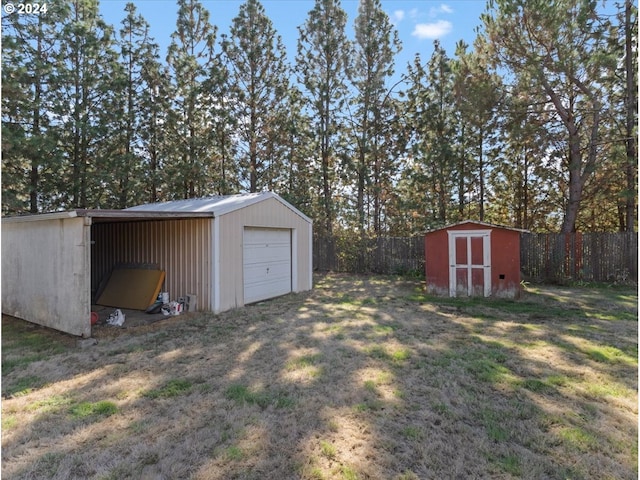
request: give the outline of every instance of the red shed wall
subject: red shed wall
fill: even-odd
[[[474,223],[465,223],[425,234],[425,270],[426,284],[429,291],[441,295],[449,296],[449,271],[448,230],[491,230],[491,275],[492,295],[511,298],[519,296],[520,290],[520,233],[516,231]]]
[[[491,250],[492,268],[491,272],[492,280],[492,295],[497,296],[514,298],[519,296],[520,290],[520,233],[517,231],[495,228],[491,231]]]
[[[439,231],[430,232],[425,235],[425,278],[428,291],[440,295],[449,295],[449,271],[448,248],[448,235],[446,230],[437,230]]]

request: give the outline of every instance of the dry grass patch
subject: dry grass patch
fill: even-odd
[[[419,281],[400,278],[329,275],[316,277],[314,291],[282,298],[214,316],[207,314],[169,318],[150,325],[117,330],[103,325],[93,330],[99,344],[88,350],[77,349],[73,338],[7,317],[3,317],[2,426],[3,478],[100,479],[140,478],[247,479],[279,478],[292,479],[545,478],[556,479],[637,478],[637,297],[634,291],[614,288],[530,288],[519,301],[435,298],[424,294]]]

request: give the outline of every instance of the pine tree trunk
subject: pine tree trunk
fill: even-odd
[[[481,126],[480,130],[479,141],[479,190],[479,219],[481,222],[484,221],[485,187],[484,174],[483,142],[484,140],[483,130]]]
[[[41,134],[40,129],[40,114],[42,91],[40,68],[40,63],[42,56],[42,16],[38,16],[38,33],[36,57],[34,76],[34,100],[32,137],[38,141],[38,148],[32,150],[31,155],[30,188],[30,213],[38,213],[39,176],[39,167],[41,151],[40,145],[41,139],[39,138]]]
[[[583,185],[581,173],[581,155],[579,149],[579,139],[570,139],[569,178],[569,196],[561,229],[561,233],[572,233],[576,231],[576,223],[582,195],[582,187]]]
[[[633,37],[631,17],[632,9],[632,4],[631,0],[625,0],[625,59],[626,81],[626,140],[625,144],[627,160],[625,172],[627,193],[626,198],[625,212],[626,222],[626,231],[633,232],[635,228],[635,213],[636,185],[635,172],[637,165],[637,138],[634,131],[637,121],[636,122],[637,100],[636,95],[637,87],[635,79],[635,70],[633,64]]]

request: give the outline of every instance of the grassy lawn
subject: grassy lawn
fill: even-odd
[[[125,329],[96,327],[97,346],[79,350],[74,338],[6,317],[2,321],[2,478],[117,479],[127,478],[170,479],[406,479],[463,478],[638,479],[638,334],[636,290],[614,288],[529,288],[519,301],[433,298],[422,293],[419,282],[395,277],[317,276],[314,290],[214,316],[205,314],[172,318],[148,326]]]

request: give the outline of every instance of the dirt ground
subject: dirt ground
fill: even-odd
[[[519,301],[476,299],[445,299],[426,296],[419,281],[394,277],[329,275],[315,277],[314,291],[294,294],[215,316],[203,313],[125,322],[125,329],[98,324],[92,333],[99,343],[91,348],[79,348],[74,338],[3,316],[2,325],[2,478],[103,479],[406,479],[467,478],[637,479],[637,405],[638,353],[637,294],[635,289],[530,287]]]

